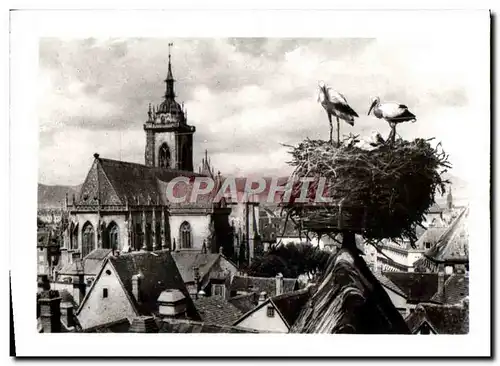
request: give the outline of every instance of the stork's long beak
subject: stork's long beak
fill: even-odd
[[[367,114],[367,115],[371,115],[370,114],[372,110],[376,104],[376,101],[374,101],[371,105],[369,110]]]

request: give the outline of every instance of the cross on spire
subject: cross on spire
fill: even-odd
[[[169,98],[173,99],[175,98],[174,87],[174,80],[171,65],[171,48],[173,45],[173,43],[168,43],[169,52],[168,57],[168,71],[166,81],[165,79],[166,87],[165,98]]]

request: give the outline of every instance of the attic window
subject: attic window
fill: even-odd
[[[103,298],[107,298],[108,296],[108,290],[107,288],[103,288]]]
[[[111,275],[111,271],[109,269],[104,272],[108,275]]]
[[[275,315],[274,307],[272,306],[268,306],[267,309],[267,316],[270,317],[274,317]]]

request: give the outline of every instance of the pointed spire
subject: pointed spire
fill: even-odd
[[[165,98],[168,99],[173,99],[175,98],[174,87],[174,81],[171,64],[171,46],[173,46],[173,42],[168,44],[169,49],[169,53],[168,58],[169,56],[167,78],[165,79],[166,87]]]
[[[152,119],[152,110],[151,103],[149,103],[148,116],[150,122]]]

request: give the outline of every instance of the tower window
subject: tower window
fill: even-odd
[[[158,166],[161,168],[169,168],[170,166],[170,158],[171,160],[170,150],[167,144],[163,143],[160,147],[159,151],[159,155]]]
[[[95,232],[93,227],[91,223],[87,222],[84,226],[83,230],[82,239],[82,257],[84,257],[88,254],[94,249],[95,237]]]
[[[180,230],[180,248],[191,248],[192,246],[191,226],[188,222],[184,221],[181,225]]]

